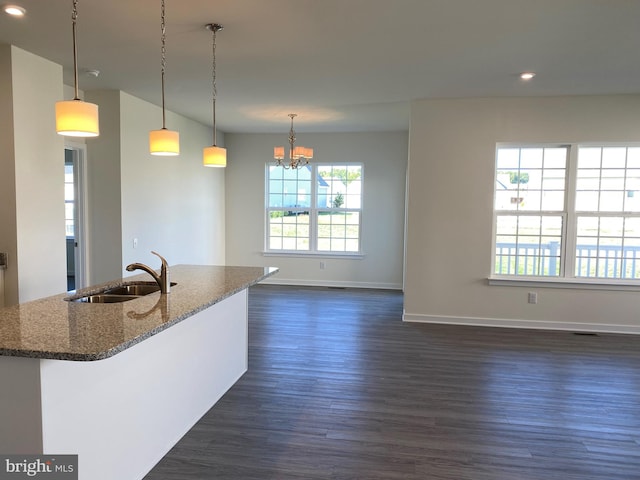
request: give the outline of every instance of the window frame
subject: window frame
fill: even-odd
[[[64,201],[65,205],[65,235],[67,239],[75,239],[77,226],[75,221],[78,216],[77,207],[78,209],[76,194],[76,182],[75,178],[77,175],[73,163],[68,163],[65,161],[64,179],[65,197]],[[67,215],[71,209],[71,216]],[[71,199],[67,198],[71,195]],[[71,179],[69,182],[69,175]]]
[[[546,143],[528,143],[498,142],[495,149],[493,184],[491,261],[488,285],[594,289],[599,290],[640,291],[640,278],[579,277],[575,272],[577,257],[578,218],[586,213],[576,211],[578,168],[578,155],[580,148],[640,148],[640,142],[608,142]],[[496,185],[498,173],[497,163],[499,148],[553,148],[565,146],[568,150],[565,180],[565,195],[564,210],[555,213],[563,218],[561,238],[562,244],[560,255],[560,272],[557,276],[502,274],[495,273],[497,234],[497,217],[506,211],[496,210]],[[589,216],[634,216],[629,212],[614,212],[588,211]],[[553,212],[540,211],[520,212],[526,215],[539,215]],[[636,216],[640,216],[640,212],[633,212]],[[512,215],[518,215],[517,211]]]
[[[271,162],[266,162],[265,168],[264,223],[263,256],[272,256],[301,257],[349,258],[354,259],[364,258],[362,235],[362,223],[364,208],[364,164],[360,162],[314,162],[307,165],[311,170],[310,207],[269,207],[270,183],[270,167],[276,166]],[[343,167],[355,166],[360,168],[360,208],[352,208],[318,207],[318,166]],[[318,250],[318,224],[318,213],[325,211],[358,212],[358,251],[346,251]],[[270,234],[270,212],[284,210],[309,212],[309,250],[275,249],[269,248]],[[284,168],[280,166],[276,168]]]

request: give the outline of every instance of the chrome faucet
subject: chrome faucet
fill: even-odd
[[[151,253],[159,257],[162,262],[160,275],[157,274],[153,269],[146,265],[139,263],[133,263],[127,266],[126,270],[131,272],[137,269],[143,270],[151,275],[158,284],[160,288],[162,294],[166,294],[170,293],[170,280],[169,269],[167,261],[161,255],[154,251],[151,251]]]

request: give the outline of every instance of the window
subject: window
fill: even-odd
[[[585,146],[570,145],[534,147],[497,147],[494,211],[495,237],[494,275],[598,279],[640,279],[640,146]]]
[[[68,163],[65,161],[64,187],[65,199],[65,225],[66,237],[75,237],[75,232],[74,220],[75,216],[75,199],[73,163]]]
[[[576,213],[576,264],[575,275],[579,277],[623,278],[640,278],[640,148],[616,147],[581,147],[578,157],[575,207]]]
[[[299,169],[286,169],[272,164],[267,166],[266,209],[266,250],[272,252],[321,253],[360,254],[361,211],[362,205],[362,164],[318,164],[308,165]]]

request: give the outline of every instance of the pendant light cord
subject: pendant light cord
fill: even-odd
[[[224,28],[221,24],[212,23],[206,25],[206,28],[212,32],[212,106],[213,128],[213,146],[217,146],[216,112],[217,89],[216,80],[216,34]]]
[[[218,26],[214,24],[211,29],[212,33],[212,96],[213,94],[212,101],[213,125],[213,146],[217,146],[216,112],[217,87],[216,84],[216,34],[218,29]]]
[[[165,16],[165,0],[162,0],[161,3],[161,80],[162,102],[162,129],[166,129],[165,99],[165,80],[166,58],[166,39]]]
[[[77,0],[73,0],[72,19],[72,25],[73,47],[74,78],[74,100],[80,100],[79,96],[78,79],[77,53],[77,33],[76,29],[77,17]]]

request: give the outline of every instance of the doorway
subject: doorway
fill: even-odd
[[[66,251],[67,279],[67,291],[73,291],[86,286],[85,282],[87,277],[86,264],[85,228],[84,215],[84,184],[84,161],[86,149],[84,145],[65,145],[64,182]]]

